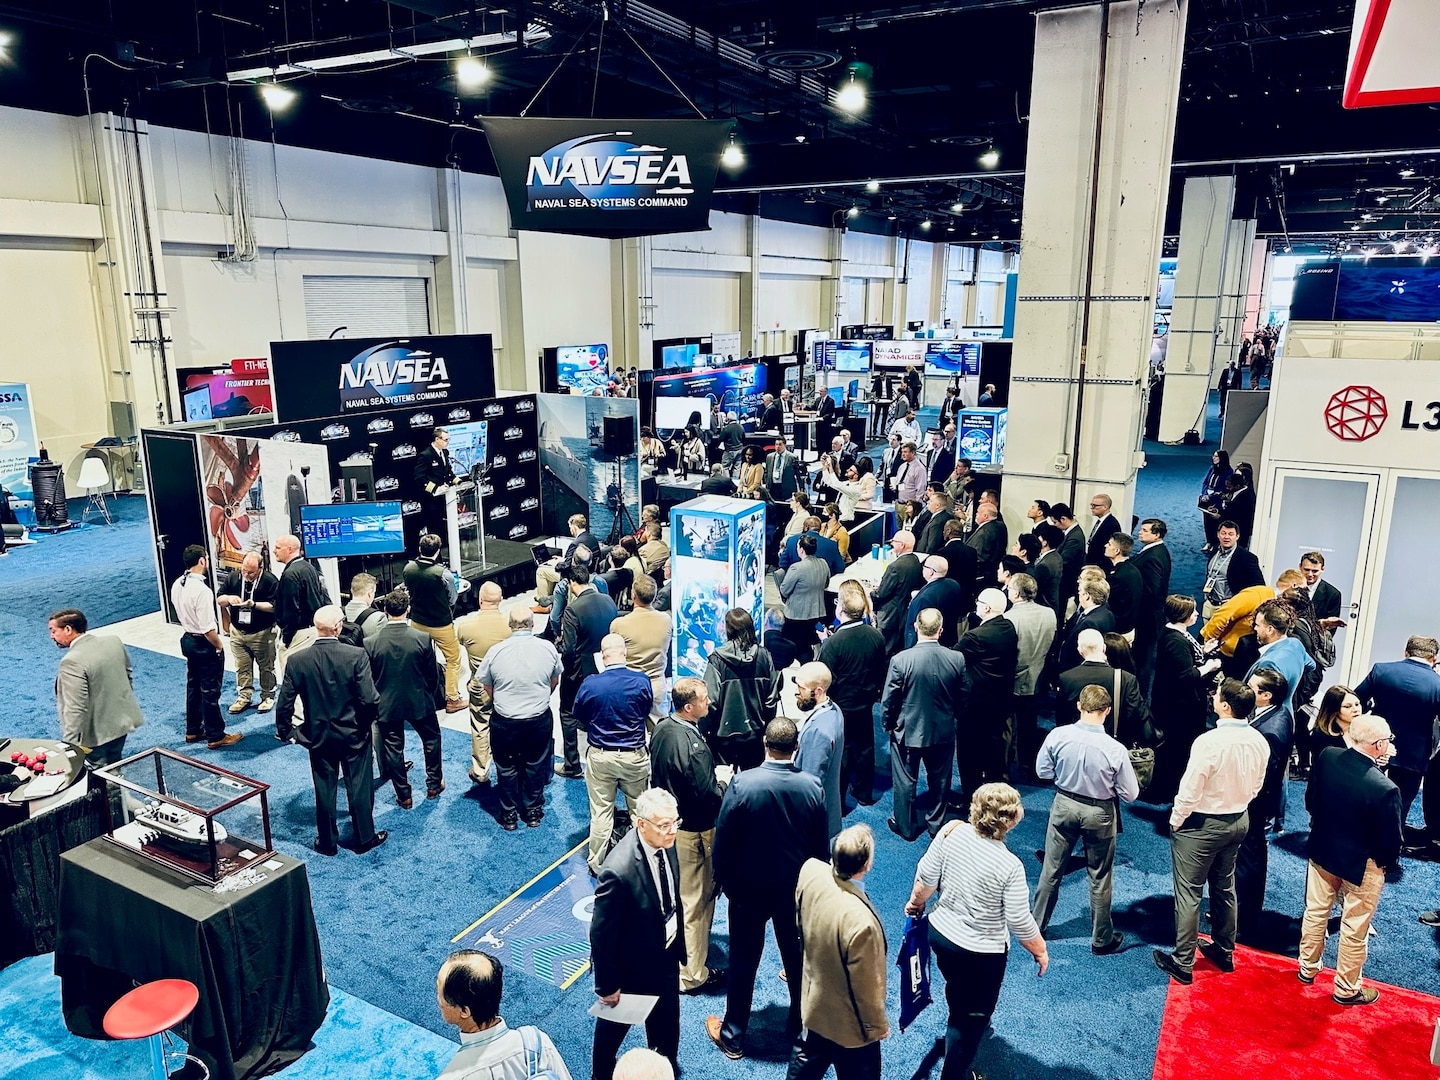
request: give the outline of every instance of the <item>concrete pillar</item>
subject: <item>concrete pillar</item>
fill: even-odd
[[[653,238],[646,236],[612,241],[614,294],[612,323],[616,340],[615,348],[625,366],[648,369],[653,367],[654,286],[653,263]]]
[[[1223,281],[1217,351],[1212,371],[1211,386],[1215,386],[1224,367],[1238,358],[1239,349],[1245,334],[1246,304],[1252,251],[1257,223],[1253,220],[1231,220],[1227,234],[1227,248]]]
[[[758,318],[760,307],[759,289],[761,257],[759,215],[747,215],[746,222],[748,269],[740,274],[739,316],[742,351],[750,355],[763,355],[765,351],[760,348]]]
[[[1121,0],[1110,5],[1103,110],[1098,99],[1103,8],[1097,4],[1037,14],[1019,279],[1002,512],[1013,534],[1031,500],[1070,501],[1073,476],[1079,508],[1098,489],[1111,495],[1118,519],[1128,523],[1140,449],[1157,265],[1160,258],[1188,0]],[[1092,263],[1089,339],[1082,356],[1082,319],[1088,267]],[[1094,252],[1089,251],[1089,218],[1093,190],[1097,192]],[[1093,175],[1097,110],[1101,117],[1098,174]],[[1076,410],[1081,412],[1079,452],[1075,454]],[[1082,360],[1086,364],[1082,403],[1079,377]]]
[[[1165,363],[1164,393],[1159,435],[1162,442],[1177,442],[1192,428],[1204,436],[1205,410],[1217,345],[1235,184],[1233,175],[1188,177],[1184,185],[1174,300]]]
[[[434,269],[436,320],[438,331],[443,334],[469,334],[468,300],[463,208],[461,190],[461,174],[458,169],[440,169],[436,171],[439,226],[446,238],[446,255],[436,257]]]
[[[933,245],[929,297],[925,321],[938,325],[942,323],[945,313],[952,244],[942,242]]]
[[[1252,337],[1260,326],[1263,315],[1262,307],[1268,290],[1267,270],[1268,264],[1268,240],[1257,239],[1252,242],[1248,255],[1249,264],[1245,294],[1244,336]]]
[[[838,336],[841,323],[841,314],[845,311],[844,246],[844,229],[833,228],[828,231],[828,260],[830,267],[828,275],[822,285],[821,308],[818,321],[819,327],[832,336]],[[862,296],[866,285],[862,280]],[[863,315],[859,321],[865,322]]]

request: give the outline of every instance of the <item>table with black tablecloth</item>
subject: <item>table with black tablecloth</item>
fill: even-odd
[[[55,973],[60,977],[64,1020],[72,1034],[103,1039],[102,1021],[107,1008],[134,985],[162,978],[184,978],[196,984],[201,996],[186,1033],[192,1052],[209,1066],[214,1080],[244,1080],[272,1073],[301,1057],[324,1019],[329,1003],[305,864],[278,854],[256,869],[265,880],[237,891],[217,893],[209,886],[185,880],[102,838],[65,853],[61,858],[59,934],[55,949]]]

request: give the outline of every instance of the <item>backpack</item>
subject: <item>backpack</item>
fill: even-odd
[[[1321,670],[1327,670],[1335,664],[1337,657],[1337,650],[1331,631],[1317,624],[1312,627],[1310,637],[1312,647],[1310,651],[1313,658]]]
[[[518,1028],[525,1052],[527,1075],[532,1080],[558,1080],[558,1075],[554,1070],[548,1069],[542,1070],[540,1066],[542,1047],[538,1028],[529,1025]]]
[[[357,620],[344,619],[338,634],[339,640],[343,643],[363,648],[364,640],[362,627],[371,616],[379,613],[379,609],[372,604],[362,611]]]

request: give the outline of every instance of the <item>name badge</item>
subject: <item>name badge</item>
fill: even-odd
[[[252,610],[247,608],[239,609],[236,613],[235,620],[236,624],[242,627],[248,627],[251,623]]]

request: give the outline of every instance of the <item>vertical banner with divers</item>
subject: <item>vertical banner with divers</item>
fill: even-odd
[[[482,122],[506,192],[513,229],[616,238],[706,230],[720,156],[734,124],[729,120],[623,120],[500,118],[486,117]]]

